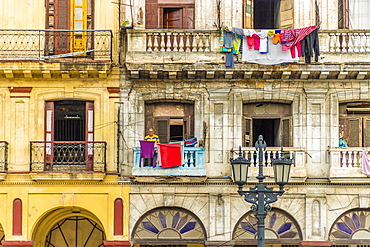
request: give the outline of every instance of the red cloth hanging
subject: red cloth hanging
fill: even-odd
[[[170,143],[166,144],[162,143],[158,143],[158,147],[160,158],[161,167],[165,168],[181,166],[182,165],[182,161],[181,144],[179,143]]]

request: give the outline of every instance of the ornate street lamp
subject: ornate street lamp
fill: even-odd
[[[255,147],[258,152],[258,160],[259,172],[257,178],[259,183],[254,187],[249,188],[249,191],[243,191],[243,185],[245,185],[247,181],[248,168],[250,164],[250,160],[245,159],[242,154],[241,147],[239,147],[239,156],[235,159],[229,159],[232,166],[233,174],[233,179],[236,184],[238,184],[238,193],[242,196],[244,196],[244,200],[252,204],[251,209],[254,213],[257,219],[257,239],[258,247],[264,247],[265,243],[265,224],[264,222],[268,212],[272,208],[270,204],[277,201],[279,196],[281,196],[284,192],[284,185],[288,183],[291,164],[292,164],[292,160],[284,157],[283,147],[280,154],[280,158],[272,160],[274,171],[275,183],[279,185],[279,190],[274,192],[272,188],[267,187],[262,181],[266,178],[263,174],[263,152],[266,148],[266,143],[263,139],[263,135],[260,135],[255,145]]]

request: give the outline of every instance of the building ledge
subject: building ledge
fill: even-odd
[[[152,176],[138,177],[138,176],[132,178],[132,182],[145,183],[202,183],[206,182],[207,178],[208,177],[192,177],[172,176],[166,176],[156,177]]]
[[[78,181],[95,182],[103,181],[106,175],[105,173],[30,173],[31,179],[37,181]]]

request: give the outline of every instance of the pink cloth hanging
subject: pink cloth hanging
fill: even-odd
[[[370,163],[369,156],[368,156],[366,151],[364,148],[362,152],[361,163],[361,170],[364,174],[369,175],[370,175]]]

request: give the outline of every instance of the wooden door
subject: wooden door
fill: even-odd
[[[163,11],[163,28],[168,29],[182,29],[183,27],[183,9],[181,8],[164,8]]]

